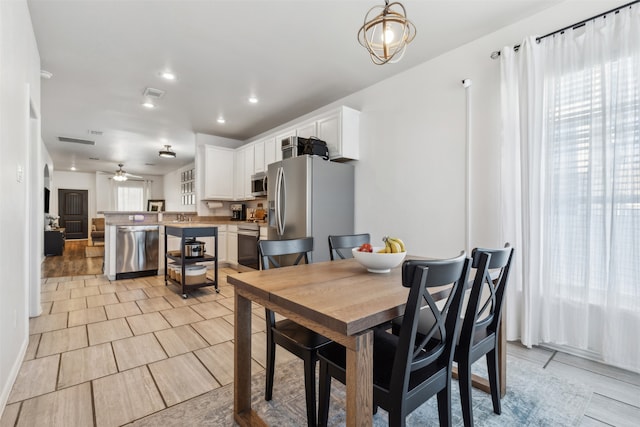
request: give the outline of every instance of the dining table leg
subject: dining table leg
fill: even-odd
[[[346,426],[372,426],[373,402],[373,332],[370,330],[358,335],[353,336],[353,346],[347,346],[346,355]]]
[[[251,301],[237,292],[235,293],[234,336],[235,341],[234,350],[234,406],[233,411],[235,421],[242,426],[266,425],[251,408]]]

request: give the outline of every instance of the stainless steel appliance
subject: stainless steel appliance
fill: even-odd
[[[238,263],[245,266],[256,269],[259,269],[259,261],[257,244],[259,239],[259,226],[255,223],[244,223],[238,225]]]
[[[232,214],[231,220],[238,221],[242,221],[246,220],[246,205],[244,204],[231,204],[230,207]]]
[[[267,195],[267,175],[264,171],[251,176],[251,193],[253,197],[261,197]]]
[[[308,139],[296,136],[292,136],[285,138],[281,141],[282,157],[284,159],[286,159],[303,155],[302,153],[304,144]]]
[[[195,238],[189,238],[185,239],[184,246],[184,254],[185,258],[196,258],[203,257],[205,253],[205,242],[195,240]]]
[[[116,280],[121,279],[153,275],[157,275],[158,263],[158,249],[159,225],[148,226],[118,226],[116,240]]]
[[[354,169],[352,165],[327,161],[317,156],[302,155],[273,163],[268,166],[268,238],[272,240],[306,237],[314,237],[314,249],[311,255],[311,261],[316,262],[329,260],[328,235],[333,234],[354,234]]]

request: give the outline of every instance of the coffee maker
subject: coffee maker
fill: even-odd
[[[232,214],[231,219],[231,220],[236,221],[245,221],[246,219],[246,205],[241,203],[237,204],[231,204],[230,206]]]

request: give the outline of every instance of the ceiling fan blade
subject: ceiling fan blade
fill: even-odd
[[[143,179],[143,177],[141,176],[136,175],[125,172],[125,173],[123,174],[129,178]]]

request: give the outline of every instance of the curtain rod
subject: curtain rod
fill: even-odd
[[[621,10],[627,7],[630,7],[636,3],[640,2],[640,0],[636,0],[631,2],[599,14],[583,20],[579,22],[549,33],[543,36],[536,38],[536,42],[540,42],[541,40],[559,33],[563,33],[569,29],[575,29],[579,28],[583,26],[588,22],[607,15],[612,13],[617,14]],[[500,51],[498,50],[491,53],[491,59],[497,59],[500,55]],[[514,46],[514,51],[518,51],[521,45],[519,44]]]

